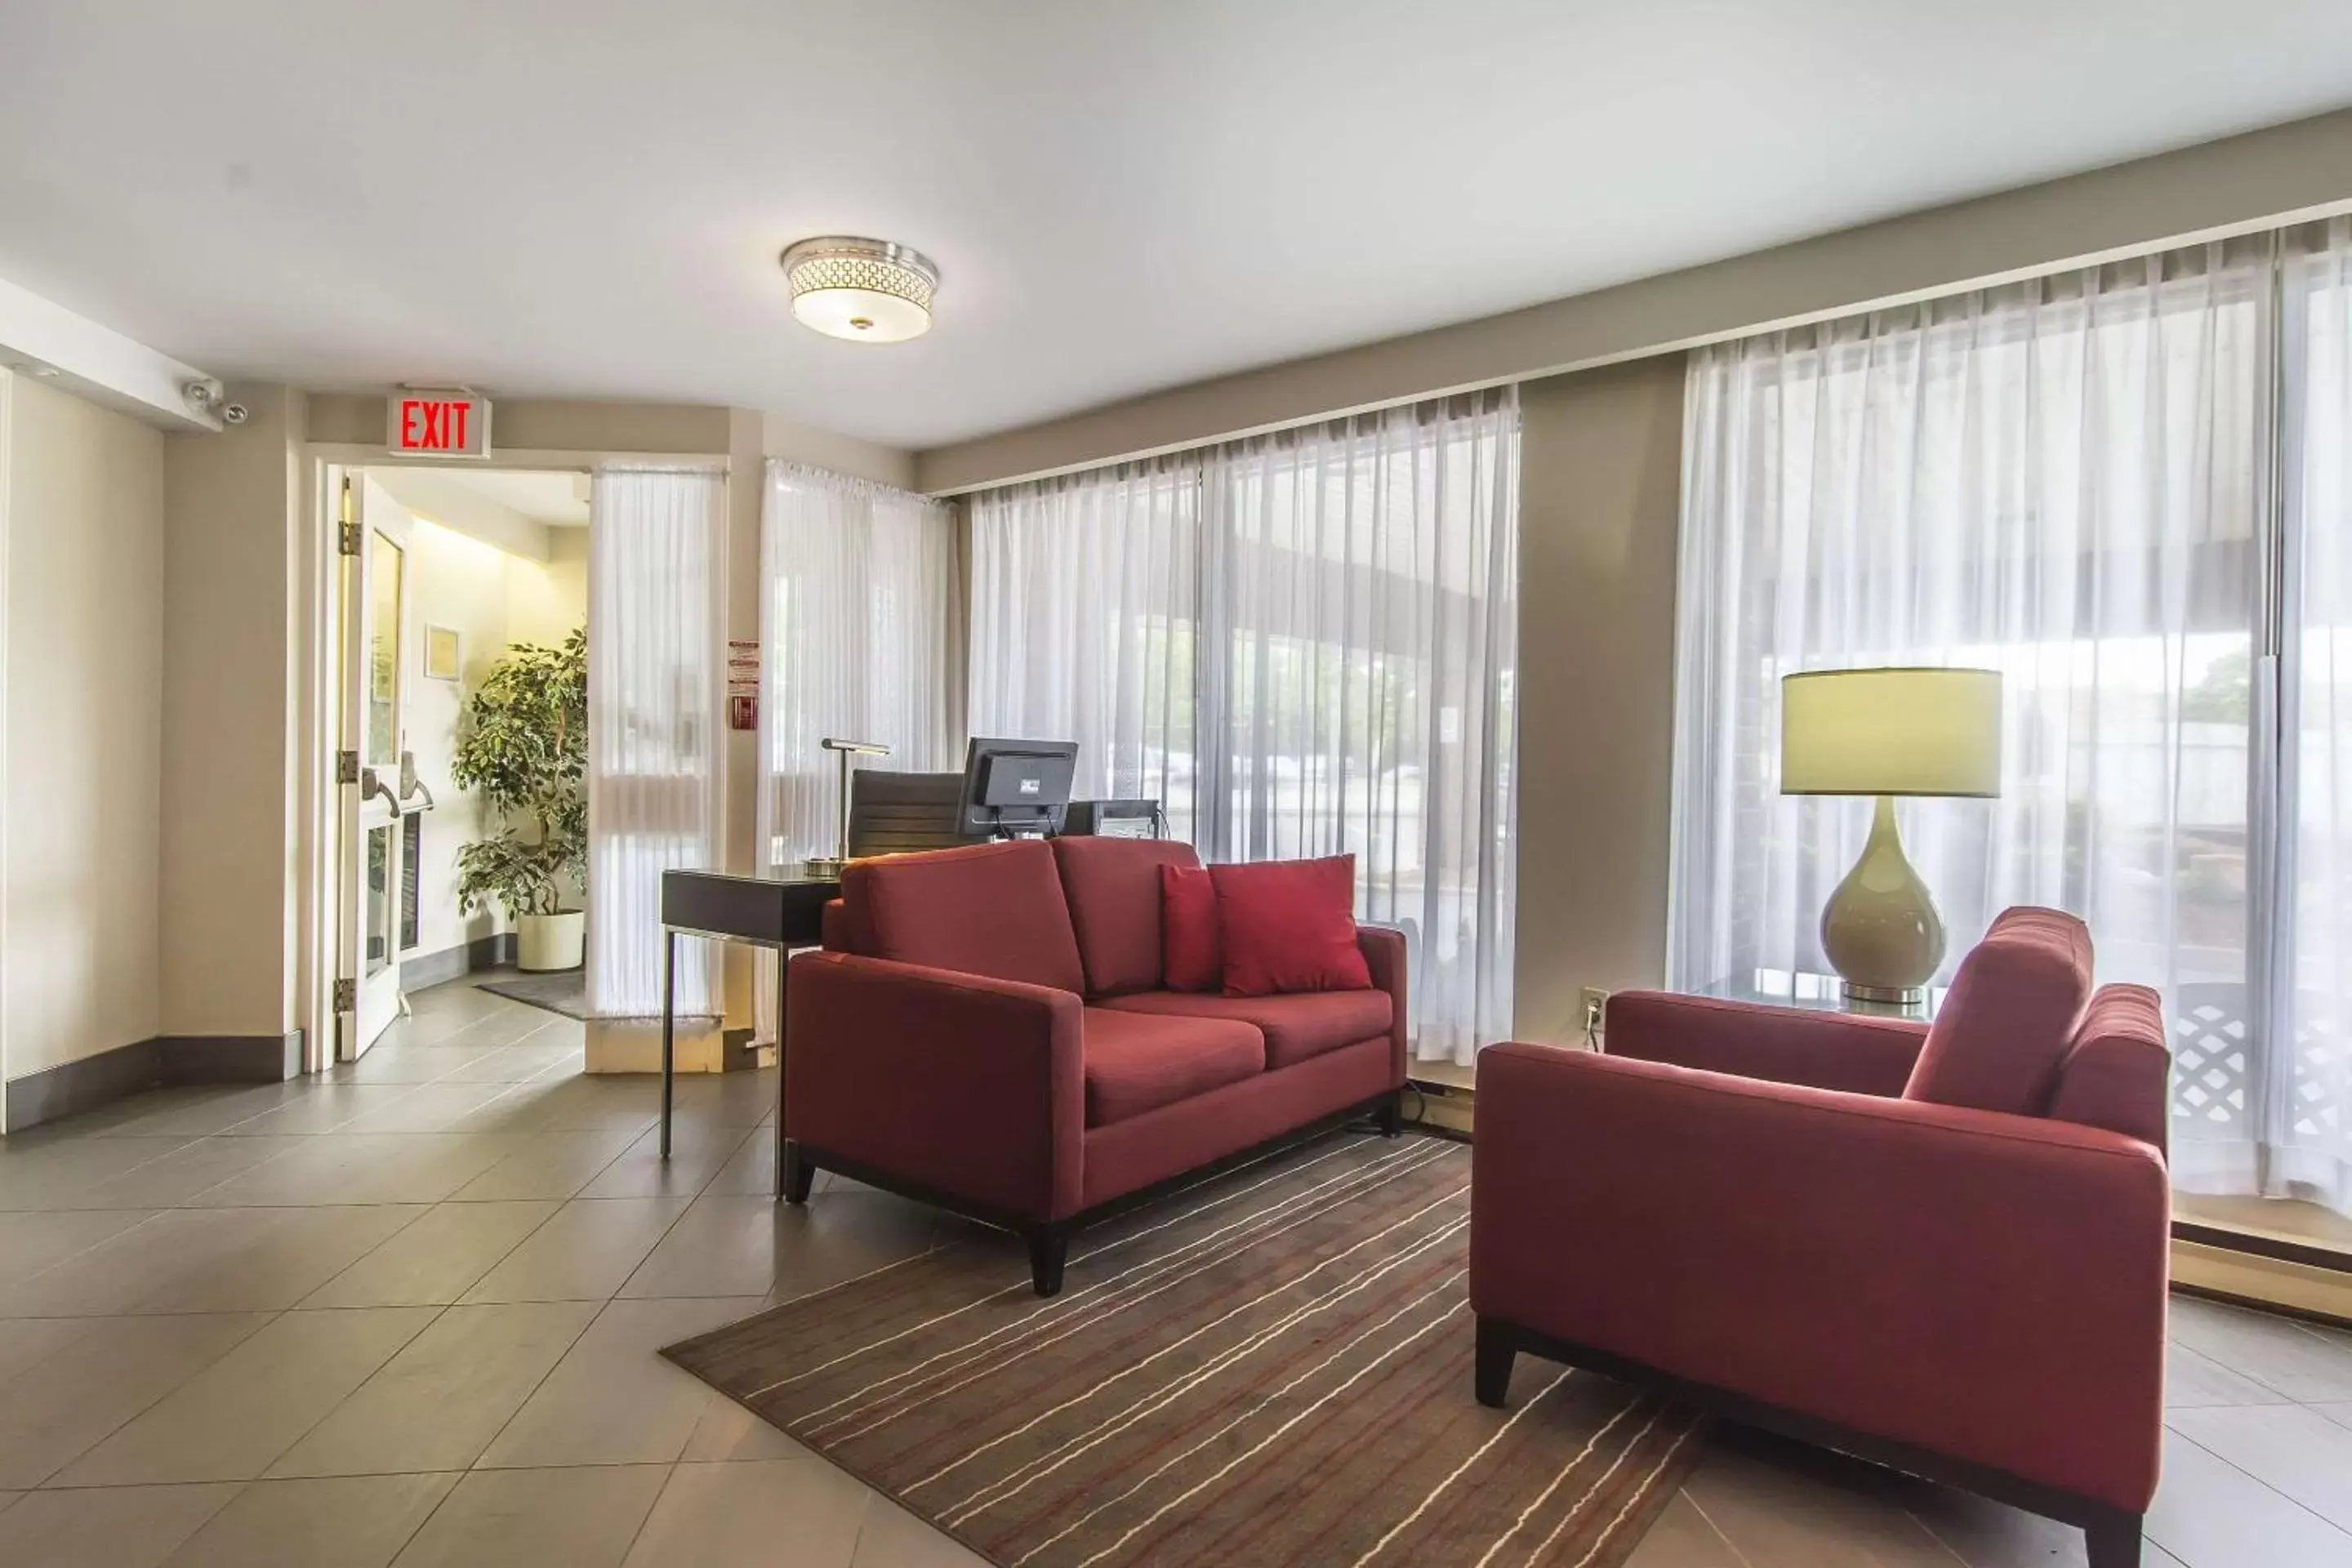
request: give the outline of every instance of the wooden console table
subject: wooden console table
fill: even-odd
[[[740,876],[706,870],[675,869],[663,872],[660,889],[660,918],[664,933],[660,1146],[661,1159],[670,1158],[674,1078],[674,1016],[677,943],[681,936],[735,942],[773,949],[778,954],[776,984],[778,1077],[776,1181],[780,1196],[783,1186],[785,1045],[785,992],[791,951],[821,943],[823,907],[839,894],[840,881],[831,879]]]

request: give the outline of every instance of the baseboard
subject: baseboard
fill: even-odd
[[[131,1043],[6,1082],[5,1095],[5,1130],[9,1134],[98,1107],[158,1085],[162,1080],[160,1043],[152,1038]]]
[[[301,1074],[304,1034],[298,1029],[280,1036],[193,1036],[160,1037],[132,1043],[9,1081],[5,1088],[5,1131],[11,1134],[163,1085],[278,1082]]]
[[[2171,1247],[2171,1283],[2184,1292],[2227,1300],[2260,1310],[2314,1318],[2341,1326],[2352,1322],[2352,1276],[2336,1268],[2320,1268],[2202,1244],[2176,1237]]]
[[[299,1076],[303,1069],[304,1032],[299,1028],[279,1036],[186,1036],[160,1037],[157,1041],[163,1081],[173,1084],[282,1082]]]
[[[434,952],[406,955],[401,961],[401,990],[405,994],[460,978],[467,973],[511,965],[516,960],[517,936],[509,931],[478,938]]]

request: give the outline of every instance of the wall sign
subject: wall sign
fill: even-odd
[[[490,457],[490,401],[462,390],[404,390],[388,398],[388,448],[394,453],[482,458]]]
[[[736,731],[756,731],[758,727],[758,700],[760,668],[760,646],[757,639],[729,638],[729,653],[727,669],[728,717],[730,728]]]

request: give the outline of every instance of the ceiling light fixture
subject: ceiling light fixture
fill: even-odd
[[[780,259],[791,288],[793,314],[803,324],[826,335],[856,342],[900,342],[922,334],[930,325],[930,307],[940,277],[937,267],[919,251],[891,242],[855,237],[824,237],[800,241],[783,251]]]

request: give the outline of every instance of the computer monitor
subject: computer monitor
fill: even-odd
[[[974,738],[969,743],[963,783],[961,827],[964,833],[1001,837],[1059,833],[1070,796],[1077,750],[1076,742]]]

